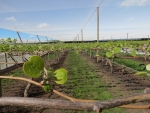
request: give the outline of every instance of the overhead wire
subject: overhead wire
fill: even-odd
[[[97,9],[95,8],[94,12],[93,12],[87,21],[83,26],[81,29],[83,29],[87,24],[93,16],[95,13]],[[98,8],[103,2],[103,0],[99,3]],[[75,38],[77,38],[77,37],[80,32],[79,30],[79,32]]]

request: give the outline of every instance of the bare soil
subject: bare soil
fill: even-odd
[[[93,65],[97,67],[98,68],[93,69],[93,73],[94,72],[99,75],[101,81],[105,83],[105,86],[100,86],[103,87],[107,87],[107,88],[115,98],[120,98],[130,96],[139,93],[143,92],[144,89],[148,87],[150,87],[150,79],[146,77],[142,77],[134,76],[134,72],[130,71],[132,70],[124,69],[123,73],[122,71],[122,67],[119,67],[121,66],[115,64],[113,67],[113,73],[111,73],[109,65],[105,65],[105,62],[106,61],[97,63],[95,58],[88,58],[90,57],[82,54],[81,56],[88,64],[92,66]],[[51,109],[36,108],[28,107],[21,107],[7,106],[3,106],[5,107],[0,107],[0,113],[45,113],[61,113],[61,110]],[[8,88],[4,88],[2,94],[3,92],[3,96],[8,97],[23,97],[24,90],[27,84],[26,82],[21,81],[17,81]],[[48,93],[46,93],[40,88],[36,86],[32,85],[30,90],[29,93],[29,97],[42,98],[49,98],[53,99],[57,98],[61,99],[62,98],[58,96],[53,94],[52,92]],[[65,63],[67,58],[67,53],[60,61],[60,62],[55,64],[55,62],[54,60],[50,62],[46,61],[45,64],[46,67],[50,67],[49,66],[55,69],[62,67],[65,67]],[[150,110],[148,109],[141,110],[141,109],[129,109],[124,112],[129,113],[150,113]],[[61,90],[62,87],[57,85],[53,85],[54,88],[58,90]],[[40,81],[40,79],[36,79],[36,81]],[[138,103],[141,104],[147,104],[145,103]]]
[[[2,96],[7,97],[23,97],[24,95],[24,90],[26,87],[27,83],[23,81],[16,81],[8,87],[6,84],[6,86],[2,86],[3,88],[2,92]],[[40,108],[24,107],[6,106],[1,106],[0,109],[0,113],[45,113],[48,111],[44,110],[46,109]],[[29,91],[29,97],[40,98],[50,98],[52,99],[56,98],[60,98],[58,96],[53,94],[52,92],[48,93],[44,93],[46,92],[41,88],[34,85],[31,85],[31,87]],[[50,67],[54,69],[56,69],[61,68],[63,64],[66,59],[68,53],[66,53],[60,60],[60,61],[56,63],[54,59],[50,61],[45,60],[45,67]],[[52,109],[51,112],[49,109],[48,113],[59,113],[59,110]],[[33,79],[38,82],[39,82],[43,79],[37,78],[39,79]],[[9,71],[6,73],[5,74],[9,74]],[[1,73],[1,75],[5,75],[3,74],[5,73]],[[55,84],[53,84],[53,87],[55,87]],[[21,66],[20,68],[22,68]]]
[[[88,56],[82,54],[83,59],[88,63],[88,64],[97,66],[98,69],[96,70],[92,70],[96,72],[95,73],[99,74],[100,78],[101,81],[105,83],[105,87],[110,91],[114,98],[119,98],[126,97],[137,94],[143,92],[144,89],[148,87],[150,87],[150,78],[146,77],[143,77],[135,76],[133,71],[125,68],[123,72],[122,69],[121,65],[113,64],[113,73],[111,73],[110,66],[108,65],[106,65],[106,61],[101,62],[97,63],[95,58],[91,58]],[[148,109],[128,109],[127,108],[126,113],[150,113],[150,110]],[[142,105],[147,104],[146,102],[144,103],[138,103],[138,105]],[[142,62],[139,58],[138,60],[140,60],[142,64]]]

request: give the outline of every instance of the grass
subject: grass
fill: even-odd
[[[138,71],[142,71],[142,68],[143,69],[143,65],[142,67],[138,65],[142,63],[135,61],[132,59],[127,59],[115,58],[114,61],[118,63],[126,66]],[[146,70],[143,70],[143,71],[148,72],[146,73],[150,73],[150,71]]]
[[[91,66],[86,63],[80,56],[81,55],[77,54],[73,51],[71,51],[68,56],[68,63],[67,61],[66,67],[69,72],[68,77],[69,75],[69,78],[67,82],[63,85],[65,87],[64,91],[66,89],[70,89],[69,93],[72,97],[80,99],[97,100],[99,100],[100,101],[113,99],[113,97],[109,91],[108,91],[106,87],[99,87],[106,85],[99,80],[101,79],[97,77],[99,76],[95,74],[92,70],[96,69],[96,67],[95,66]],[[122,108],[112,108],[114,109],[105,110],[101,113],[121,113]],[[83,113],[86,111],[78,111],[78,113]],[[74,111],[70,111],[70,113],[72,112]],[[95,112],[91,112],[89,113],[93,113]],[[63,92],[63,89],[62,90]]]
[[[150,71],[146,70],[143,70],[144,67],[142,65],[142,67],[138,65],[142,63],[140,62],[134,61],[134,59],[118,58],[114,58],[113,60],[115,60],[113,61],[126,66],[138,71],[143,71],[149,73],[150,73]],[[119,53],[119,55],[123,55],[132,56],[128,53],[121,53],[123,52]],[[104,53],[102,52],[99,54],[102,56],[104,56]],[[142,56],[144,55],[137,54],[137,56]]]
[[[50,53],[50,54],[45,56],[44,58],[45,60],[50,59],[51,59],[55,58],[55,54],[54,53]]]
[[[19,77],[23,77],[24,76],[24,72],[23,72],[22,68],[18,68],[18,69],[12,71],[6,74],[6,76],[12,76]],[[13,84],[15,81],[11,79],[2,79],[1,84],[2,82],[2,88],[4,89],[5,88],[9,88],[9,86]]]

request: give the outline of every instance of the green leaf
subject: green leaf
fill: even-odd
[[[46,75],[47,79],[48,79],[52,76],[54,76],[54,69],[50,68],[51,69],[46,70],[46,68],[44,68],[44,71]]]
[[[9,51],[9,47],[11,47],[7,44],[4,44],[3,47],[4,52],[5,52]]]
[[[76,54],[79,54],[78,50],[77,52],[76,50]]]
[[[38,78],[41,74],[44,68],[44,63],[43,59],[39,56],[33,56],[31,57],[30,57],[29,61],[25,62],[23,66],[23,70],[25,74],[29,76],[34,78]]]
[[[54,76],[54,72],[52,71],[48,71],[48,75],[47,75],[49,79],[50,76]]]
[[[136,56],[136,50],[133,50],[131,53],[132,56]]]
[[[51,87],[50,84],[44,84],[43,87],[45,92],[50,92]]]
[[[9,43],[13,42],[12,41],[11,38],[7,38],[6,42],[7,41]]]
[[[149,53],[150,51],[150,47],[149,46],[147,50],[148,50]]]
[[[146,64],[146,69],[150,71],[150,64],[148,64],[147,66]]]
[[[54,72],[54,69],[53,68],[49,68],[48,71],[50,71]]]
[[[59,69],[58,69],[54,72],[54,76],[56,80],[54,81],[58,84],[63,84],[67,81],[68,75],[67,74],[67,70],[63,68]]]
[[[148,75],[147,72],[138,72],[133,75],[143,76],[147,76]]]
[[[119,53],[121,50],[121,48],[117,47],[115,47],[114,50],[115,53]]]
[[[112,53],[110,52],[106,52],[106,56],[107,58],[111,58],[112,57]]]

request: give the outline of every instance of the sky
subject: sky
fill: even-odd
[[[122,39],[127,38],[127,33],[129,38],[146,38],[150,37],[150,0],[0,0],[0,39],[9,37],[17,39],[19,41],[18,35],[17,35],[16,31],[18,31],[23,42],[33,41],[38,42],[37,35],[38,35],[41,41],[47,41],[46,36],[50,40],[72,41],[77,39],[81,40],[81,28],[83,32],[83,40],[97,40],[97,12],[96,8],[99,7],[99,40],[112,39]]]

